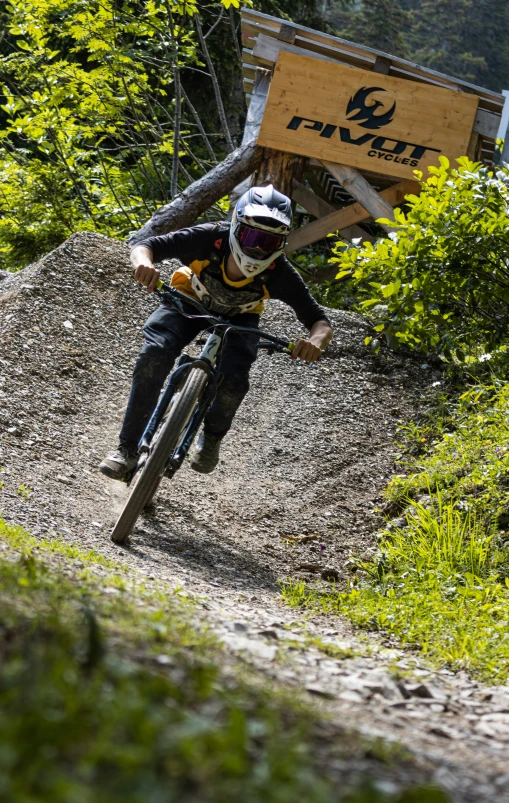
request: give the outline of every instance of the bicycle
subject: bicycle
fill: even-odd
[[[182,465],[214,399],[222,377],[216,366],[222,346],[230,331],[248,334],[256,334],[261,338],[256,347],[268,351],[290,354],[295,347],[294,343],[273,336],[254,327],[234,326],[230,321],[212,313],[197,301],[159,280],[155,291],[164,303],[171,303],[185,316],[191,318],[206,318],[210,323],[210,332],[198,357],[194,358],[186,354],[181,355],[158,402],[139,443],[139,457],[137,466],[127,479],[128,485],[132,486],[129,497],[116,523],[111,535],[112,541],[122,544],[132,532],[141,513],[153,500],[164,475],[170,479]],[[196,308],[199,314],[192,315],[186,312],[184,304]]]

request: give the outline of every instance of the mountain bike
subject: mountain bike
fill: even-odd
[[[200,303],[159,280],[155,291],[165,304],[171,304],[187,317],[204,319],[210,324],[205,331],[208,335],[199,356],[194,358],[186,354],[181,355],[162,393],[140,441],[138,465],[127,479],[130,489],[130,494],[112,532],[111,539],[118,544],[123,543],[133,530],[140,514],[153,500],[163,477],[172,478],[183,463],[213,401],[221,380],[221,374],[217,367],[222,348],[230,332],[242,334],[255,334],[260,338],[256,348],[269,351],[290,354],[295,347],[294,343],[273,336],[256,328],[233,325],[230,321],[214,314]],[[196,314],[188,314],[189,305],[197,310]]]

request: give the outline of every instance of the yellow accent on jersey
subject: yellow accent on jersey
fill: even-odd
[[[226,272],[224,258],[221,264],[221,268],[223,279],[225,283],[233,287],[242,287],[248,284],[253,282],[253,277],[248,277],[244,279],[238,280],[230,280]]]
[[[210,260],[195,260],[187,267],[178,268],[172,275],[170,281],[171,286],[197,300],[199,300],[192,286],[191,279],[191,273],[195,273],[199,277],[203,269],[207,267],[210,263]]]
[[[263,285],[264,293],[263,297],[260,301],[259,305],[253,310],[251,311],[255,314],[260,314],[264,311],[265,307],[264,301],[269,298],[270,298],[270,294],[269,294],[265,285]]]
[[[199,277],[203,269],[207,267],[210,263],[210,260],[205,260],[201,261],[195,260],[189,264],[189,268]]]
[[[176,270],[172,275],[170,281],[170,286],[171,286],[194,299],[198,300],[191,284],[191,277],[192,271],[187,267],[183,267]]]

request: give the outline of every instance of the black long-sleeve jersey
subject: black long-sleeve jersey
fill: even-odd
[[[149,248],[152,252],[154,262],[176,258],[186,266],[176,270],[171,277],[171,285],[182,292],[201,301],[206,307],[217,314],[229,316],[245,312],[260,314],[264,308],[264,300],[271,298],[279,299],[292,307],[301,323],[309,330],[319,320],[329,321],[324,311],[312,296],[300,275],[293,267],[284,255],[280,255],[266,270],[256,276],[236,281],[229,280],[226,271],[227,260],[230,253],[229,242],[229,226],[222,224],[202,224],[163,235],[150,237],[136,244]]]

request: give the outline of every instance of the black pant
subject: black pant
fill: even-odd
[[[131,390],[127,408],[119,439],[120,444],[132,449],[136,448],[157,402],[162,387],[176,359],[184,348],[204,329],[211,327],[208,321],[187,318],[171,306],[162,304],[147,320],[144,327],[145,343],[135,365]],[[249,388],[249,371],[257,355],[258,336],[230,332],[223,343],[219,369],[223,376],[216,398],[207,414],[204,424],[205,432],[221,437],[229,430],[234,416]],[[258,328],[259,316],[251,313],[244,313],[228,318],[234,324]]]

